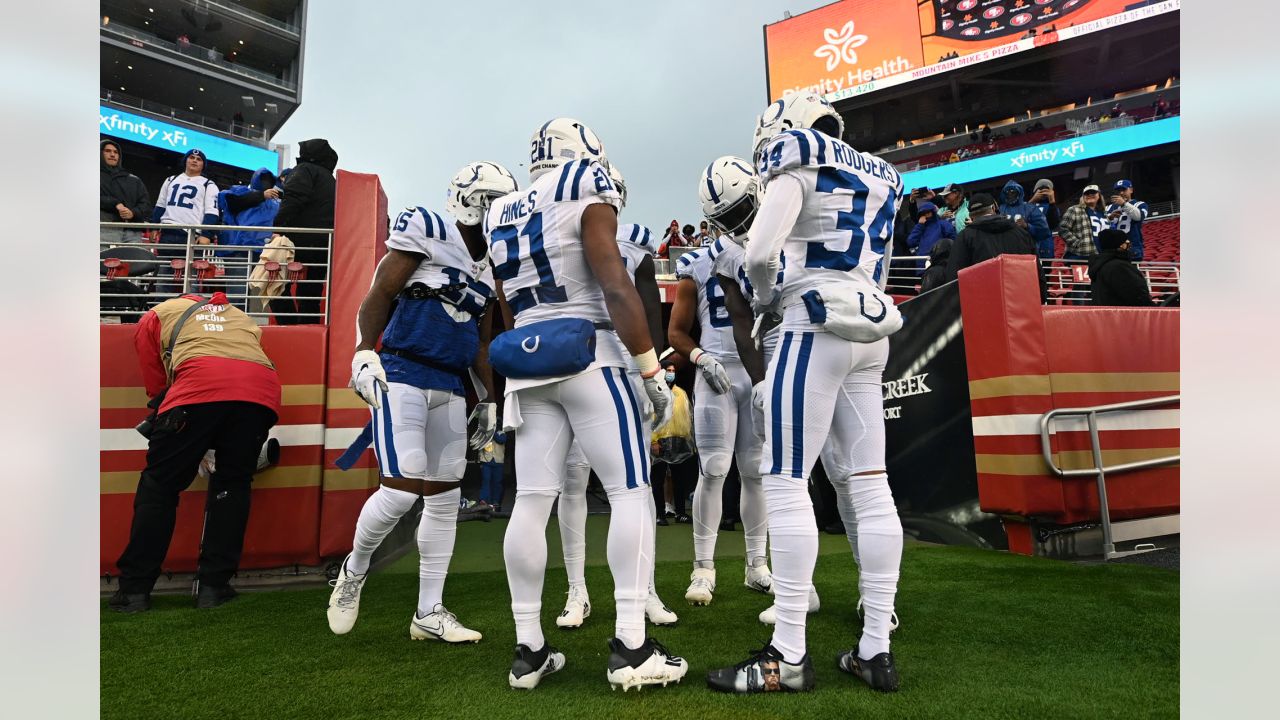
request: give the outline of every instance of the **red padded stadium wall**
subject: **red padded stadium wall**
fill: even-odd
[[[1091,478],[1064,480],[1050,474],[1041,457],[1037,417],[1052,408],[1087,406],[1178,393],[1178,309],[1041,307],[1033,259],[1026,256],[1004,256],[961,271],[960,288],[980,502],[983,511],[1062,524],[1097,519],[1096,486]],[[1175,454],[1179,445],[1177,409],[1134,412],[1103,419],[1100,435],[1105,462],[1110,464]],[[1178,511],[1178,467],[1115,475],[1108,483],[1114,517],[1146,517]],[[1072,430],[1060,422],[1051,437],[1051,449],[1059,465],[1071,469],[1092,465],[1087,431]],[[1029,534],[1010,519],[1010,549],[1031,552]]]
[[[340,470],[332,464],[370,419],[367,407],[348,386],[351,374],[350,361],[356,342],[356,312],[371,283],[377,263],[384,253],[387,234],[387,200],[376,175],[337,171],[337,198],[332,272],[330,283],[330,326],[326,386],[325,436],[323,486],[318,550],[321,557],[341,556],[350,550],[356,519],[365,500],[379,484],[372,451],[367,451],[353,468],[347,471]]]
[[[279,464],[255,476],[249,525],[247,529],[241,568],[265,568],[318,563],[315,540],[318,527],[323,434],[323,387],[326,328],[322,326],[263,326],[261,339],[281,378],[283,405],[279,422],[270,434],[282,444]],[[147,414],[146,399],[133,345],[134,324],[101,326],[100,439],[100,572],[116,574],[115,562],[127,542],[132,516],[132,504],[139,476],[145,464],[146,440],[132,429]],[[202,525],[207,483],[199,478],[181,497],[173,541],[163,566],[166,571],[185,572],[195,570]]]

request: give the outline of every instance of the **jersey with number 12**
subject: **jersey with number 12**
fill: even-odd
[[[768,141],[759,158],[758,170],[764,186],[785,172],[800,180],[803,190],[802,208],[782,249],[788,261],[783,281],[783,307],[793,305],[804,292],[833,284],[864,284],[884,289],[895,216],[902,197],[903,180],[892,164],[868,153],[860,152],[840,141],[813,130],[789,130]]]

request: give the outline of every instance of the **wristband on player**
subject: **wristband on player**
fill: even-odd
[[[701,347],[695,347],[693,351],[691,351],[689,358],[690,362],[696,364],[698,360],[705,352]]]
[[[640,371],[642,377],[646,379],[656,376],[662,369],[654,349],[650,350],[638,355],[633,355],[632,357]]]

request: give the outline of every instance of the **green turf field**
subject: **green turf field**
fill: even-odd
[[[679,627],[655,629],[654,635],[690,662],[690,672],[680,686],[612,692],[605,680],[606,644],[613,627],[612,585],[604,559],[605,516],[590,517],[587,576],[594,612],[580,631],[561,631],[554,624],[566,590],[554,519],[548,532],[551,561],[544,597],[544,628],[550,641],[567,655],[567,667],[532,692],[511,690],[506,679],[515,639],[500,551],[505,521],[462,523],[444,599],[467,625],[486,634],[479,645],[455,646],[409,640],[408,626],[417,598],[417,557],[412,552],[366,583],[358,626],[347,636],[332,636],[324,619],[328,589],[249,593],[219,609],[196,612],[186,597],[156,597],[151,613],[125,617],[103,609],[101,629],[101,705],[104,718],[486,718],[699,718],[1016,718],[1177,717],[1179,693],[1179,576],[1176,572],[1129,565],[1085,566],[979,550],[907,545],[897,605],[903,626],[892,638],[903,687],[895,696],[875,693],[835,668],[835,653],[854,644],[860,626],[854,607],[855,570],[845,537],[822,534],[815,581],[823,607],[809,622],[809,645],[817,671],[817,689],[810,694],[744,697],[720,695],[705,689],[705,670],[734,663],[769,639],[769,630],[755,619],[771,599],[742,587],[742,533],[720,534],[717,599],[708,607],[692,608],[683,601],[692,552],[690,525],[659,528],[658,592],[681,617]]]

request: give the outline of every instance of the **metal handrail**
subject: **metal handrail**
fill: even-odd
[[[1169,396],[1097,406],[1076,408],[1058,408],[1042,414],[1040,418],[1040,433],[1042,457],[1050,471],[1059,477],[1075,477],[1096,476],[1103,535],[1103,558],[1109,560],[1116,555],[1113,538],[1106,484],[1106,473],[1119,473],[1180,463],[1180,454],[1109,466],[1104,466],[1098,430],[1097,414],[1159,407],[1180,402],[1180,395]],[[1086,416],[1090,434],[1093,468],[1068,470],[1059,467],[1053,458],[1050,446],[1050,425],[1055,418],[1068,416]]]
[[[225,245],[214,244],[200,245],[195,242],[197,232],[202,230],[268,232],[286,236],[290,233],[326,234],[328,242],[324,248],[305,248],[314,251],[322,250],[326,253],[324,262],[300,262],[301,266],[326,268],[331,271],[333,244],[333,228],[311,228],[278,226],[244,226],[213,224],[185,224],[150,222],[113,222],[99,222],[101,228],[137,231],[150,230],[185,231],[186,235],[181,291],[185,294],[191,290],[193,275],[190,270],[195,259],[205,259],[216,252],[232,253],[225,257],[216,257],[215,262],[225,267],[246,267],[246,283],[249,268],[257,264],[251,260],[253,253],[264,249],[259,246]],[[316,317],[327,324],[329,317],[329,303],[325,301],[323,312],[318,314],[306,313],[271,313],[278,316]],[[320,285],[319,290],[313,299],[323,299],[323,289],[328,280],[300,278],[289,282],[299,285]],[[109,247],[132,246],[154,249],[157,243],[103,243]],[[229,293],[229,299],[249,299],[268,300],[271,296]],[[242,262],[235,257],[235,253],[244,253],[246,259]],[[151,293],[145,293],[139,297],[147,298],[154,297]],[[157,255],[157,262],[163,263],[165,258]],[[138,297],[135,293],[116,297]],[[177,243],[172,243],[169,248],[177,250]],[[196,251],[201,253],[204,257],[197,258]],[[326,278],[332,273],[326,272]]]
[[[113,20],[110,24],[100,25],[101,31],[146,43],[169,52],[243,76],[282,87],[293,92],[297,92],[297,83],[258,69],[227,61],[220,51],[191,43],[183,45],[163,39],[156,35]]]

